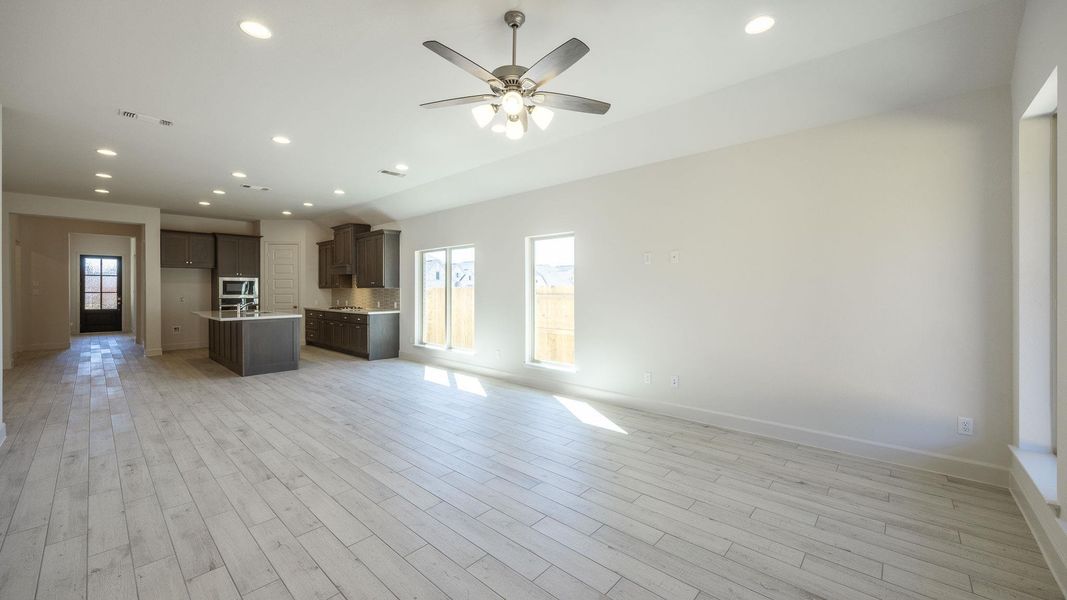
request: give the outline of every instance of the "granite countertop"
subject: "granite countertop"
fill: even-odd
[[[261,312],[252,311],[248,312],[240,312],[233,310],[221,311],[216,310],[212,311],[193,311],[193,314],[209,320],[222,321],[246,321],[277,319],[285,319],[302,318],[303,313],[298,311],[283,311]]]
[[[332,312],[358,314],[370,315],[373,314],[396,314],[400,313],[400,309],[372,308],[361,308],[357,309],[353,308],[331,308],[315,307],[305,307],[305,310],[312,310],[324,312]]]

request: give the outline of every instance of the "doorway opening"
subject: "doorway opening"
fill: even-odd
[[[86,333],[122,331],[122,257],[116,256],[80,255],[80,333]]]

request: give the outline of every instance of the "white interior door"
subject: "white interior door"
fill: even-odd
[[[270,311],[299,309],[299,292],[297,267],[298,261],[298,245],[289,243],[267,243],[267,276],[264,288],[265,293],[261,295],[262,309]]]

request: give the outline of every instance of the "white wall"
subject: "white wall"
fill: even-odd
[[[111,203],[41,196],[7,192],[3,202],[4,250],[8,261],[13,261],[16,253],[11,235],[12,221],[23,215],[79,220],[91,222],[133,225],[139,238],[138,265],[139,276],[144,284],[138,286],[137,304],[144,308],[137,317],[145,322],[138,329],[144,333],[143,341],[145,356],[161,355],[160,325],[159,242],[159,209],[155,208]],[[3,308],[5,328],[3,332],[5,365],[11,365],[13,346],[13,309],[5,302]],[[66,334],[66,291],[62,295],[64,308],[49,317],[60,324],[62,332]],[[2,273],[4,290],[13,290],[13,278],[9,268]],[[60,267],[65,278],[66,249],[64,247]],[[20,327],[36,324],[19,322]]]
[[[1067,62],[1067,39],[1062,32],[1067,19],[1067,4],[1061,0],[1028,0],[1019,34],[1012,81],[1012,100],[1011,121],[1014,127],[1012,164],[1014,171],[1013,193],[1015,206],[1020,207],[1020,127],[1023,116],[1055,69],[1060,71],[1054,95],[1060,99],[1067,98],[1067,77],[1062,76]],[[1067,503],[1067,460],[1058,460],[1057,473],[1049,472],[1046,476],[1023,467],[1024,461],[1016,460],[1012,462],[1012,488],[1061,587],[1067,587],[1067,538],[1062,523],[1048,507],[1048,502]],[[1053,288],[1058,298],[1054,319],[1055,327],[1052,342],[1041,340],[1046,346],[1052,345],[1056,377],[1051,396],[1056,399],[1057,432],[1056,445],[1062,454],[1067,445],[1067,208],[1063,207],[1064,194],[1059,192],[1057,202],[1055,227],[1059,241],[1055,262],[1056,274]],[[1057,181],[1067,181],[1067,161],[1063,148],[1067,135],[1065,119],[1059,117],[1056,132],[1060,147],[1057,163],[1053,170]],[[1014,401],[1017,422],[1023,435],[1019,441],[1025,443],[1031,425],[1024,414],[1018,414],[1021,406],[1026,412],[1028,399],[1016,393]],[[1016,315],[1023,317],[1022,323],[1017,323],[1016,338],[1025,326],[1026,288],[1021,288],[1023,294],[1016,307]],[[1016,246],[1027,240],[1024,221],[1016,224]],[[1025,346],[1021,355],[1018,338],[1014,358],[1015,364],[1026,357]],[[1039,492],[1039,488],[1056,490],[1052,499]],[[1020,268],[1018,276],[1023,277],[1026,272]],[[1025,373],[1026,363],[1019,370]]]
[[[997,88],[923,106],[737,146],[389,224],[402,232],[402,354],[420,360],[441,361],[516,380],[983,480],[1005,483],[1009,434],[1011,286],[1008,89]],[[524,367],[524,236],[576,231],[577,374]],[[472,242],[477,248],[476,352],[473,356],[414,347],[414,250]],[[975,418],[975,436],[956,435],[957,415]],[[681,250],[681,264],[668,264],[670,250]],[[670,389],[669,376],[680,375],[680,389]],[[642,253],[653,252],[654,265],[643,265]],[[641,383],[645,370],[654,373],[651,386]]]
[[[69,333],[74,336],[80,333],[80,255],[104,255],[121,257],[122,308],[122,332],[128,332],[132,330],[131,308],[136,304],[131,302],[131,284],[136,275],[136,267],[132,261],[131,236],[122,236],[80,233],[69,233],[68,287]]]

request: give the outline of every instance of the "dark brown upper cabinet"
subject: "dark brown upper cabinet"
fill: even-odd
[[[260,238],[256,236],[248,236],[224,234],[215,234],[216,268],[218,277],[260,277]]]
[[[166,230],[160,230],[160,267],[183,268],[200,268],[211,269],[215,267],[216,248],[214,235],[201,233]]]
[[[359,234],[370,231],[370,225],[350,223],[333,227],[334,239],[333,259],[330,265],[330,273],[337,275],[353,275],[356,270],[356,238]]]
[[[347,288],[353,287],[351,283],[352,279],[351,275],[339,275],[331,273],[331,265],[333,264],[334,244],[333,239],[328,241],[318,242],[318,286],[320,289]]]
[[[400,232],[395,230],[377,230],[357,235],[355,245],[356,259],[355,286],[359,288],[399,288],[399,240]]]

